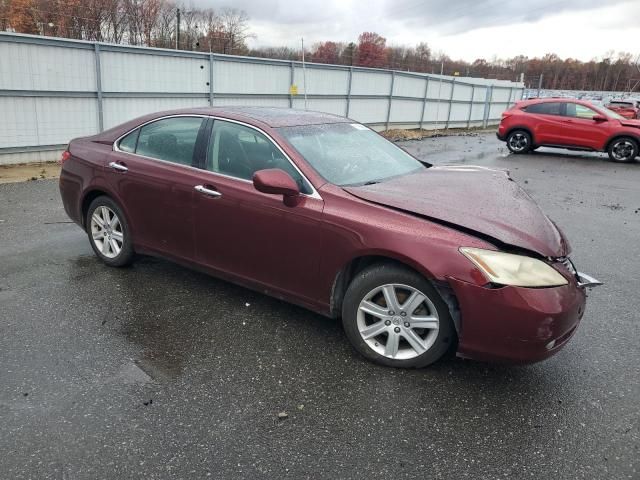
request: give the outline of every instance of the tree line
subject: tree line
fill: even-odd
[[[249,48],[247,42],[252,36],[249,17],[246,12],[235,8],[196,8],[171,0],[0,0],[0,30],[122,44],[189,50],[291,60],[301,60],[301,48],[269,47]],[[384,37],[374,32],[363,32],[355,42],[320,41],[305,50],[305,58],[310,61],[321,63],[395,69],[419,72],[511,80],[524,80],[527,88],[584,90],[621,91],[640,90],[640,70],[638,58],[627,52],[610,52],[586,62],[571,58],[563,59],[552,53],[539,57],[531,58],[520,55],[509,59],[479,58],[472,62],[452,59],[443,52],[433,52],[425,41],[413,46],[388,45]]]

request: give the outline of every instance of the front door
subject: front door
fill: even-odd
[[[609,135],[609,121],[597,121],[592,118],[597,115],[602,116],[601,114],[586,106],[574,103],[567,103],[565,113],[566,120],[563,129],[569,145],[588,147],[597,150],[601,148],[605,143]]]
[[[239,123],[215,120],[200,183],[202,190],[196,194],[195,208],[196,248],[198,262],[241,279],[262,284],[269,293],[294,295],[310,303],[318,302],[313,293],[321,255],[321,235],[320,226],[323,202],[313,188],[272,140],[256,129]],[[302,201],[295,207],[285,207],[281,196],[265,194],[257,191],[252,184],[253,173],[264,168],[281,168],[291,175],[301,188]]]

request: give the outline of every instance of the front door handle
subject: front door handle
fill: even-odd
[[[196,191],[203,194],[214,198],[218,198],[222,196],[222,195],[219,191],[213,190],[202,185],[198,185],[194,187]]]
[[[119,163],[115,162],[110,162],[108,166],[118,171],[127,172],[128,170],[129,169],[125,166]]]

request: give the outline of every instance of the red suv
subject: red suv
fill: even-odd
[[[550,99],[536,99],[519,102],[513,107],[503,113],[497,135],[500,140],[505,141],[510,151],[514,153],[525,153],[542,146],[579,150],[607,152],[612,161],[621,162],[630,162],[639,154],[640,144],[640,121],[627,119],[612,111],[581,100],[548,98]]]
[[[625,118],[630,119],[640,119],[640,100],[630,100],[626,101],[622,100],[615,100],[606,104],[606,108],[617,113]]]

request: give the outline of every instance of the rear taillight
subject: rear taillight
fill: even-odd
[[[70,152],[67,150],[66,150],[61,154],[60,164],[64,164],[71,156]]]

